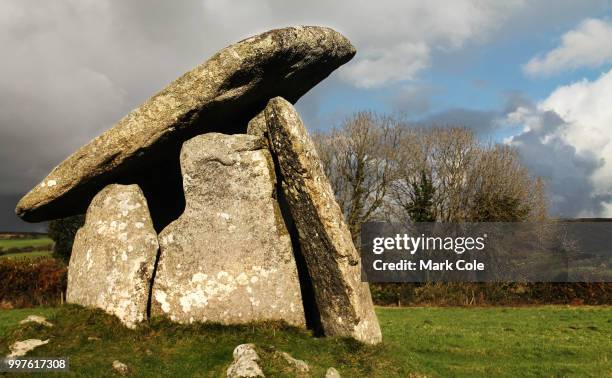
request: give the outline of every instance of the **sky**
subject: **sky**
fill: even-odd
[[[309,129],[325,130],[337,125],[354,111],[367,110],[403,116],[416,124],[471,127],[482,140],[514,145],[532,175],[545,178],[553,217],[612,217],[612,2],[600,0],[524,1],[520,0],[388,1],[338,0],[334,1],[238,0],[131,1],[111,0],[3,0],[0,4],[0,172],[0,230],[44,230],[44,225],[23,223],[12,213],[17,201],[65,157],[103,131],[177,77],[222,48],[244,38],[277,27],[296,25],[322,25],[332,27],[347,36],[357,48],[356,57],[302,97],[296,105]]]

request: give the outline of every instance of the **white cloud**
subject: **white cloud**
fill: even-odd
[[[469,41],[484,40],[487,35],[501,25],[506,18],[523,6],[522,0],[500,2],[495,0],[457,0],[453,1],[433,0],[429,1],[413,0],[398,1],[394,0],[335,0],[313,0],[306,2],[293,2],[277,0],[260,1],[255,4],[250,0],[223,1],[217,0],[204,0],[204,7],[213,17],[207,20],[209,28],[224,30],[241,35],[263,30],[270,27],[291,24],[320,24],[333,27],[344,33],[357,47],[357,56],[348,64],[339,70],[341,79],[358,87],[368,88],[413,79],[416,74],[428,66],[433,52],[439,50],[450,50],[459,48]],[[226,28],[231,24],[231,31]]]
[[[570,85],[559,87],[544,101],[540,105],[541,109],[554,111],[558,114],[568,123],[568,127],[562,136],[565,141],[575,147],[578,153],[585,154],[592,154],[602,161],[602,165],[594,172],[592,179],[596,187],[601,191],[607,193],[612,193],[612,105],[612,69],[593,81],[584,80]]]
[[[523,66],[523,70],[528,74],[534,76],[546,76],[558,73],[564,71],[584,67],[589,67],[593,68],[612,63],[612,24],[602,20],[594,19],[586,19],[574,29],[564,34],[562,38],[560,46],[548,52],[543,56],[538,56],[533,58]]]
[[[612,106],[612,69],[593,81],[585,80],[559,87],[544,100],[535,106],[520,106],[507,115],[507,122],[514,124],[522,124],[526,129],[520,134],[509,142],[519,148],[525,162],[535,174],[548,178],[551,189],[554,210],[564,216],[601,216],[612,217]]]
[[[406,43],[386,49],[373,49],[368,51],[353,63],[340,71],[340,76],[342,79],[352,83],[356,86],[366,88],[373,87],[387,83],[414,79],[415,74],[428,66],[430,57],[430,49],[425,43],[421,42],[416,44]]]

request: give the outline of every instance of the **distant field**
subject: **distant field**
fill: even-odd
[[[28,258],[45,257],[50,256],[53,244],[53,241],[47,237],[33,237],[23,238],[15,237],[13,238],[0,239],[0,258]]]
[[[0,248],[4,249],[15,248],[32,247],[49,246],[50,249],[53,243],[53,242],[50,238],[46,237],[36,238],[20,239],[22,238],[14,239],[0,239]]]
[[[96,310],[89,310],[70,305],[53,308],[0,311],[0,355],[5,355],[11,342],[31,338],[50,339],[50,343],[30,352],[29,356],[69,356],[72,375],[93,377],[114,375],[111,367],[113,360],[120,360],[130,367],[132,376],[223,376],[232,359],[232,350],[238,344],[252,342],[258,346],[265,376],[290,377],[297,375],[287,369],[286,364],[274,357],[274,350],[282,350],[309,363],[312,377],[323,377],[328,367],[335,366],[343,377],[515,377],[519,376],[558,377],[610,377],[612,373],[612,306],[582,307],[548,306],[515,308],[376,308],[384,338],[383,345],[367,347],[346,339],[313,337],[307,332],[270,323],[238,327],[194,324],[189,326],[173,324],[165,320],[157,319],[134,330],[126,329],[113,317]],[[51,328],[35,325],[20,326],[19,321],[30,314],[46,315],[56,325]]]

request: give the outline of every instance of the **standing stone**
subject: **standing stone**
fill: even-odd
[[[92,197],[105,185],[114,182],[128,182],[133,175],[157,169],[158,164],[173,158],[184,141],[203,133],[214,131],[228,133],[244,132],[248,121],[263,109],[268,100],[275,96],[282,96],[294,102],[338,67],[351,59],[356,53],[355,49],[345,37],[330,28],[311,26],[299,26],[272,30],[243,40],[221,50],[206,61],[177,79],[120,120],[117,124],[78,150],[52,170],[46,178],[21,199],[16,208],[16,213],[25,220],[33,222],[59,218],[84,212]]]
[[[107,186],[94,197],[87,211],[85,223],[76,234],[69,266],[68,276],[67,301],[85,306],[100,308],[116,316],[129,327],[135,327],[136,323],[145,320],[151,283],[158,247],[157,236],[150,217],[146,199],[137,185],[123,185],[113,184]]]
[[[266,121],[272,150],[279,162],[283,190],[289,204],[290,211],[298,231],[301,250],[306,262],[311,278],[324,332],[330,336],[350,336],[365,343],[374,344],[380,342],[382,338],[378,322],[374,310],[368,285],[360,280],[361,267],[359,257],[352,241],[350,233],[323,169],[314,146],[298,114],[290,103],[282,98],[278,97],[271,100],[265,110]]]
[[[184,213],[161,232],[159,236],[161,251],[152,297],[152,315],[166,315],[172,320],[180,322],[205,321],[236,324],[265,320],[283,320],[292,325],[304,327],[305,321],[298,276],[290,239],[276,200],[276,180],[271,156],[262,139],[251,135],[229,135],[210,133],[190,139],[182,146],[181,159],[186,206]]]

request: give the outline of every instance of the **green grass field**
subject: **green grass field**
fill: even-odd
[[[16,249],[14,251],[0,255],[0,258],[12,258],[10,259],[23,258],[51,257],[52,253],[51,250],[54,242],[49,238],[45,237],[41,237],[39,238],[24,238],[4,239],[0,239],[0,250]],[[25,249],[30,247],[38,249],[34,251],[21,251],[18,249]]]
[[[230,362],[233,348],[240,343],[253,342],[258,346],[266,376],[295,376],[273,354],[274,349],[286,351],[310,364],[312,377],[322,377],[328,367],[335,366],[343,377],[461,376],[580,376],[604,377],[612,375],[612,307],[566,307],[556,306],[513,308],[377,308],[385,343],[375,347],[364,346],[350,340],[333,338],[313,338],[307,332],[272,323],[240,327],[227,327],[212,325],[180,326],[160,319],[134,330],[125,329],[112,317],[97,311],[86,310],[75,306],[57,308],[0,311],[0,353],[5,354],[11,342],[28,338],[50,338],[50,343],[30,353],[39,356],[70,356],[72,374],[80,376],[113,376],[111,365],[116,358],[127,364],[135,376],[188,376],[223,377]],[[19,326],[18,322],[29,314],[43,314],[57,325],[49,329],[36,325]]]
[[[50,249],[53,243],[53,242],[50,238],[44,237],[39,238],[26,238],[4,239],[0,239],[0,248],[4,249],[15,248],[32,247],[49,246]]]

